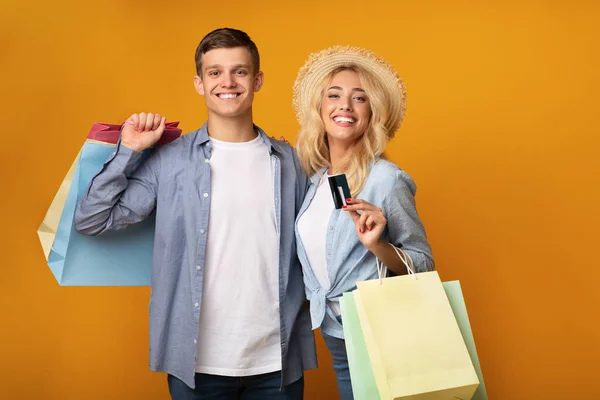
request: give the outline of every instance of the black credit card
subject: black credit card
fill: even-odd
[[[346,199],[351,198],[351,194],[349,186],[345,174],[338,174],[340,175],[329,176],[328,179],[334,203],[336,209],[340,209],[347,204]]]

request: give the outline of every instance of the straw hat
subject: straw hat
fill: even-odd
[[[382,86],[387,89],[386,98],[387,96],[389,117],[385,124],[389,138],[392,138],[399,127],[404,117],[406,104],[406,94],[403,82],[391,65],[367,49],[349,46],[336,46],[311,54],[306,62],[300,69],[294,85],[293,104],[298,121],[302,123],[303,116],[309,108],[311,95],[319,84],[334,70],[339,67],[356,65],[370,73],[381,82]]]

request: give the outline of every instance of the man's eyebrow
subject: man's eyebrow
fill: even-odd
[[[210,65],[206,66],[206,69],[216,69],[221,68],[221,65],[217,64],[212,64],[214,65]]]
[[[249,69],[251,65],[247,64],[241,63],[239,64],[232,65],[233,69],[245,68]],[[223,68],[223,66],[219,64],[212,64],[214,65],[210,65],[206,66],[206,69],[218,69]]]

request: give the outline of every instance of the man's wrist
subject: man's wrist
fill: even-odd
[[[121,141],[121,145],[134,152],[138,153],[142,153],[145,149],[140,149],[139,146],[136,146],[132,144],[130,144],[124,141]]]

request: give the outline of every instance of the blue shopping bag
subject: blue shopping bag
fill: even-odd
[[[108,232],[98,236],[88,236],[80,234],[74,230],[73,223],[75,211],[78,201],[92,179],[100,170],[115,148],[120,134],[121,125],[95,123],[91,129],[87,139],[61,185],[39,229],[38,234],[50,269],[61,286],[148,286],[151,282],[152,258],[155,222],[153,215],[146,220],[120,231]],[[168,143],[181,135],[181,130],[177,128],[178,122],[166,123],[165,133],[157,145]]]

